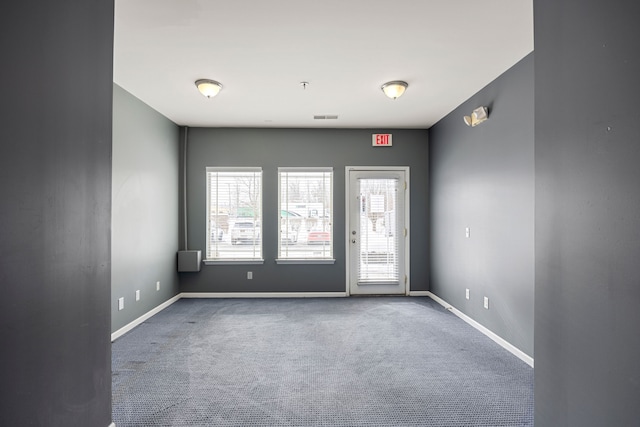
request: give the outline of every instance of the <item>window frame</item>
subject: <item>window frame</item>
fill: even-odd
[[[264,264],[264,248],[262,231],[264,227],[263,208],[264,175],[262,167],[226,167],[208,166],[205,171],[206,189],[206,227],[205,256],[203,263],[206,265]],[[211,180],[208,174],[212,172],[219,173],[259,173],[260,182],[259,189],[259,200],[257,204],[259,215],[257,219],[260,223],[260,236],[259,243],[253,247],[257,246],[259,250],[259,256],[246,258],[209,258],[210,249],[211,223]],[[229,228],[227,233],[231,233],[231,228]]]
[[[334,237],[334,183],[334,167],[278,167],[277,176],[278,182],[277,189],[278,193],[277,218],[278,223],[277,230],[277,254],[276,263],[281,264],[335,264],[334,250],[335,246]],[[311,173],[330,173],[329,204],[329,219],[330,235],[329,256],[325,257],[282,257],[282,251],[283,247],[281,235],[282,235],[282,222],[281,211],[284,210],[282,196],[282,183],[283,173],[291,173],[289,172],[300,173],[308,172]]]

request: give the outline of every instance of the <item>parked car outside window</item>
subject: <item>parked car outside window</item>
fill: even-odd
[[[260,228],[259,223],[251,220],[242,220],[234,223],[231,229],[230,234],[231,244],[238,244],[242,242],[251,243],[256,242],[260,240]]]
[[[312,244],[316,244],[325,245],[329,244],[331,240],[330,237],[330,233],[325,231],[309,231],[307,238],[307,243],[311,245]]]

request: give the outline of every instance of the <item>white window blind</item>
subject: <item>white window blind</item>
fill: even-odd
[[[333,168],[279,168],[279,205],[280,209],[278,255],[279,260],[329,260],[333,258]]]
[[[206,260],[213,261],[225,261],[262,260],[262,168],[236,168],[208,167],[206,171],[207,189],[207,235]]]
[[[360,260],[358,264],[358,283],[387,283],[392,284],[399,283],[399,267],[397,255],[399,251],[399,231],[397,226],[398,222],[396,217],[397,209],[397,196],[399,179],[359,179],[360,219],[360,236],[359,240]]]

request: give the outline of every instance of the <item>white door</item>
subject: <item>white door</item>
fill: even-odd
[[[367,169],[348,167],[347,172],[347,226],[348,238],[347,242],[348,264],[347,270],[349,293],[353,295],[408,294],[408,215],[408,168]]]

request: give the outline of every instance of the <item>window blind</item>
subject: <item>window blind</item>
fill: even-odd
[[[206,260],[257,260],[262,258],[262,168],[232,168],[208,167],[206,171],[207,189],[207,237]]]
[[[279,168],[279,207],[280,211],[279,232],[280,236],[278,258],[283,259],[308,260],[333,259],[333,168]]]
[[[396,284],[400,281],[398,259],[399,231],[397,225],[397,195],[399,183],[399,179],[358,179],[360,207],[360,233],[358,241],[360,256],[360,260],[358,264],[358,282],[371,284],[380,283]]]

